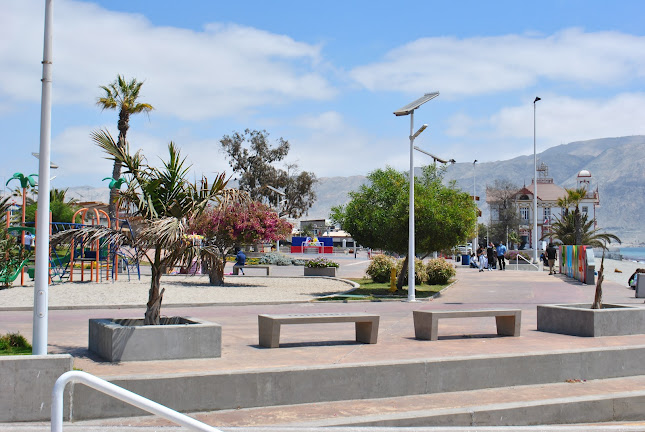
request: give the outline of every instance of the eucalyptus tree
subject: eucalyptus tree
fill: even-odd
[[[138,101],[143,82],[139,81],[134,77],[129,82],[122,76],[118,75],[115,81],[105,86],[99,87],[106,93],[97,99],[97,105],[104,109],[113,109],[119,111],[119,118],[117,126],[119,133],[117,145],[121,149],[125,148],[127,142],[126,138],[129,127],[130,116],[134,114],[143,113],[148,113],[154,109],[152,105]],[[116,211],[116,201],[118,190],[111,187],[110,194],[108,212],[111,218],[114,218]],[[113,166],[112,179],[119,179],[121,175],[122,162],[115,160]]]

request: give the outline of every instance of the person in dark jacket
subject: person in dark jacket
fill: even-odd
[[[549,243],[549,244],[546,250],[546,254],[548,262],[549,268],[549,275],[556,274],[555,270],[554,269],[555,261],[557,257],[557,250],[554,246],[553,243]]]
[[[240,271],[243,276],[244,272],[243,268],[245,265],[246,260],[246,256],[242,250],[238,248],[235,250],[237,251],[236,256],[235,266],[239,267],[239,271]]]
[[[488,270],[491,271],[495,268],[496,268],[496,250],[492,242],[489,242],[488,246],[486,250],[487,257],[488,263]]]

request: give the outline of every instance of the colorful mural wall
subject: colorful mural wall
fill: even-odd
[[[595,267],[595,258],[593,252],[593,248],[589,246],[579,245],[564,245],[559,246],[560,252],[559,268],[561,273],[585,283],[593,284],[594,280],[587,280],[588,276],[588,266],[591,265]]]
[[[329,237],[294,237],[292,239],[291,253],[307,253],[311,252],[323,254],[324,253],[333,253],[333,238]]]

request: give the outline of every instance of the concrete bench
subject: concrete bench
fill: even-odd
[[[379,316],[365,313],[319,313],[317,314],[292,314],[270,315],[258,315],[259,339],[259,345],[263,347],[272,348],[279,347],[280,329],[282,324],[311,324],[324,323],[355,322],[356,341],[364,343],[373,344],[377,343],[379,320]]]
[[[415,338],[425,340],[438,340],[438,319],[443,318],[487,317],[492,316],[496,317],[497,335],[516,336],[520,336],[521,314],[521,310],[468,310],[452,311],[443,310],[441,311],[413,311],[414,324],[415,330]]]
[[[266,275],[270,277],[270,266],[266,265],[248,265],[242,266],[234,265],[233,268],[233,275],[238,275],[240,269],[248,270],[249,269],[265,269],[266,271]]]

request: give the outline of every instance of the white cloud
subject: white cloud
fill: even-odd
[[[155,27],[142,15],[108,11],[94,4],[67,0],[56,1],[54,20],[54,85],[54,103],[92,104],[100,94],[98,86],[109,83],[119,74],[145,81],[141,100],[153,101],[157,111],[184,119],[196,120],[240,113],[260,106],[285,103],[295,100],[320,100],[332,97],[335,91],[325,77],[317,70],[321,62],[320,47],[296,41],[289,37],[238,25],[208,24],[202,32],[170,27]],[[16,101],[37,101],[40,97],[40,84],[44,6],[39,0],[9,0],[0,4],[0,41],[0,63],[12,66],[0,68],[0,103],[4,97]]]
[[[504,91],[522,89],[533,85],[541,79],[565,81],[582,85],[592,85],[599,84],[613,86],[645,75],[645,37],[629,35],[617,32],[604,32],[586,33],[579,29],[569,29],[544,37],[529,35],[512,35],[458,39],[454,37],[421,38],[388,52],[382,61],[358,67],[351,71],[352,78],[369,90],[391,90],[418,93],[439,89],[445,97],[486,94]]]
[[[604,137],[612,137],[636,135],[645,135],[645,127],[641,113],[645,112],[645,93],[626,93],[603,99],[579,99],[551,94],[543,94],[536,107],[536,131],[538,152],[559,144]],[[465,156],[467,149],[471,156],[486,160],[502,159],[532,152],[533,128],[533,108],[532,104],[502,108],[489,117],[472,117],[459,114],[449,120],[449,129],[455,137],[471,143],[467,145],[455,145],[456,149]]]

